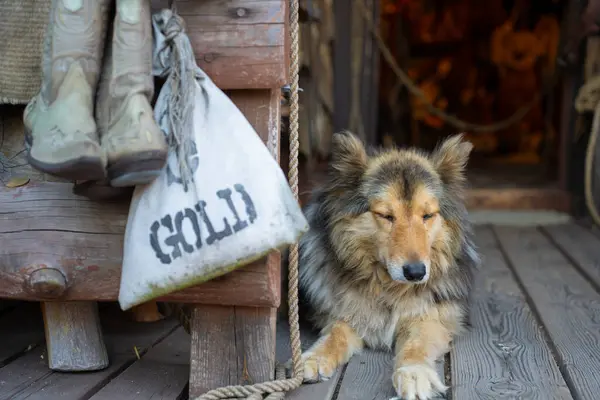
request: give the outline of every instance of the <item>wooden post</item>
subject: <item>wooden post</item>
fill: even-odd
[[[49,366],[52,370],[68,372],[101,370],[108,367],[109,363],[107,351],[103,340],[97,306],[97,302],[43,302],[42,306]]]
[[[189,393],[191,398],[196,397],[212,389],[227,385],[256,383],[274,379],[275,365],[275,339],[276,317],[279,297],[277,303],[267,307],[228,306],[210,305],[196,305],[192,307],[191,336],[192,336]],[[279,162],[280,118],[280,88],[271,90],[239,90],[229,92],[230,97],[246,117],[260,136],[265,142],[275,146],[275,157]],[[274,252],[265,259],[271,269],[275,270],[274,283],[279,283],[280,265],[280,256],[278,252]],[[255,286],[247,289],[254,292],[261,289]]]
[[[351,100],[352,99],[351,80],[351,67],[352,51],[351,36],[348,31],[352,26],[352,9],[351,2],[347,0],[333,0],[335,34],[333,55],[334,57],[333,63],[334,73],[333,89],[334,107],[333,128],[335,132],[349,128]]]
[[[189,392],[191,398],[199,396],[212,389],[222,386],[263,382],[274,379],[275,364],[276,308],[197,305],[192,310],[191,333],[192,337],[191,356],[191,370]]]

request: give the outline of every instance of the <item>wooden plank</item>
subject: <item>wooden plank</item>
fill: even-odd
[[[589,281],[595,285],[596,289],[600,291],[600,240],[589,230],[577,224],[569,223],[571,224],[558,225],[543,227],[542,230],[550,237],[553,242],[567,257],[572,262],[584,273]]]
[[[122,398],[133,400],[137,399],[142,400],[173,400],[177,398],[185,391],[189,375],[190,336],[180,327],[165,339],[150,349],[142,358],[138,360],[94,395],[89,400],[112,400]]]
[[[339,368],[332,378],[327,381],[316,383],[304,384],[293,391],[286,394],[286,399],[291,400],[309,400],[313,399],[324,400],[332,400],[339,380],[342,377],[344,368]],[[279,319],[277,326],[277,334],[276,353],[277,361],[281,364],[285,364],[291,359],[290,336],[289,323],[288,325],[287,316]],[[300,330],[302,351],[308,350],[310,347],[318,338],[317,332],[312,331],[308,325],[301,325]]]
[[[87,398],[92,395],[102,386],[124,370],[136,360],[135,346],[139,354],[143,355],[148,348],[165,337],[176,328],[177,324],[173,319],[169,319],[154,323],[135,323],[130,321],[125,313],[121,312],[117,307],[111,307],[101,313],[103,325],[106,334],[105,338],[110,360],[110,366],[104,370],[92,373],[78,374],[54,372],[48,368],[45,349],[40,347],[28,353],[0,369],[0,400],[21,400],[74,399]]]
[[[48,182],[33,182],[25,186],[12,189],[0,188],[0,244],[0,297],[31,300],[44,300],[28,290],[31,274],[38,269],[48,267],[57,269],[67,277],[69,289],[60,300],[86,300],[113,301],[117,299],[120,281],[123,246],[122,242],[128,209],[128,203],[97,203],[72,194],[72,183]],[[217,279],[163,297],[159,301],[192,302],[212,304],[278,307],[280,302],[280,254],[274,251],[269,256]],[[264,142],[274,145],[279,159],[280,94],[278,90],[251,90],[231,91],[229,95],[253,126]]]
[[[275,335],[276,309],[270,308],[209,306],[196,305],[192,311],[191,333],[192,337],[190,379],[190,397],[200,396],[210,390],[222,386],[263,382],[274,379],[275,365]]]
[[[0,357],[0,369],[20,356],[44,342],[44,333],[41,310],[38,303],[30,303],[24,303],[0,316]],[[0,393],[2,385],[0,382]]]
[[[364,127],[366,135],[366,143],[372,146],[378,145],[377,128],[378,130],[378,116],[379,102],[372,99],[379,99],[379,62],[380,58],[379,49],[370,29],[367,25],[364,25],[363,53],[364,63],[364,67],[361,74],[361,94],[360,98],[361,104],[361,112],[363,116]],[[380,11],[381,5],[379,1],[369,0],[365,2],[365,6],[370,12],[373,22],[377,27],[380,23]]]
[[[335,132],[350,128],[349,127],[351,102],[352,98],[351,69],[352,47],[351,42],[351,36],[347,29],[352,26],[352,8],[347,0],[334,0],[333,5],[335,33],[335,39],[333,43],[333,95],[334,103],[333,128]]]
[[[467,191],[467,207],[471,209],[477,208],[482,209],[542,210],[555,210],[569,213],[570,197],[566,191],[552,188],[516,189],[503,188],[502,190],[494,189],[472,189]]]
[[[394,371],[394,354],[390,352],[376,351],[368,349],[361,353],[352,357],[345,371],[339,390],[337,400],[361,400],[365,399],[376,400],[386,400],[397,397],[395,390],[392,384],[392,375]],[[445,375],[444,366],[444,360],[440,359],[436,364],[436,370],[443,381]],[[446,395],[438,395],[432,399],[444,399]]]
[[[192,1],[176,0],[177,12],[186,20],[186,31],[191,41],[198,65],[209,75],[216,85],[223,89],[242,89],[279,88],[288,82],[288,62],[286,41],[287,29],[287,17],[286,2],[282,0],[230,0],[225,2],[220,0]]]
[[[472,294],[470,320],[473,328],[467,334],[457,339],[451,351],[452,397],[456,399],[493,399],[497,398],[558,399],[572,399],[570,393],[547,344],[544,335],[506,263],[501,253],[491,230],[485,227],[477,227],[475,235],[484,263],[475,276],[474,290]]]
[[[600,325],[600,296],[585,278],[581,276],[565,258],[540,231],[534,228],[494,228],[500,241],[501,248],[533,303],[534,308],[545,328],[556,350],[556,358],[574,398],[585,400],[597,399],[600,388],[600,375],[596,371],[600,371]]]

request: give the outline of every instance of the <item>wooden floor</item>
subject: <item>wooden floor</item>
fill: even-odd
[[[540,227],[478,227],[475,235],[485,262],[477,276],[472,305],[472,331],[457,340],[442,366],[447,384],[451,387],[445,398],[457,400],[486,399],[558,399],[595,400],[600,398],[600,241],[594,232],[576,224]],[[114,304],[103,305],[100,311],[112,365],[106,370],[94,373],[65,374],[47,370],[41,315],[37,304],[10,304],[0,312],[0,400],[141,399],[186,399],[189,366],[189,337],[172,319],[154,323],[131,323],[128,314],[120,313]],[[355,357],[328,382],[304,386],[286,397],[295,400],[386,400],[394,397],[390,379],[393,362],[391,354],[368,351]],[[286,323],[278,325],[278,360],[285,361],[289,356]],[[303,347],[309,346],[315,335],[305,331]]]

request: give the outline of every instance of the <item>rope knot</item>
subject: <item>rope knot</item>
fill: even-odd
[[[174,13],[171,18],[166,22],[164,29],[165,37],[167,41],[171,41],[181,34],[185,32],[185,22],[182,17]]]
[[[160,31],[164,37],[165,41],[172,42],[176,37],[185,32],[185,22],[183,18],[169,9],[164,9],[157,13],[154,17],[154,21],[157,27]]]

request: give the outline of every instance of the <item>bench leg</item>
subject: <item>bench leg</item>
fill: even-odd
[[[96,302],[43,302],[42,306],[49,366],[52,370],[68,372],[101,370],[109,366],[108,357],[102,334]]]
[[[259,383],[273,379],[275,367],[276,309],[271,308],[196,305],[192,307],[191,340],[190,398],[199,396],[214,388],[230,385]]]

